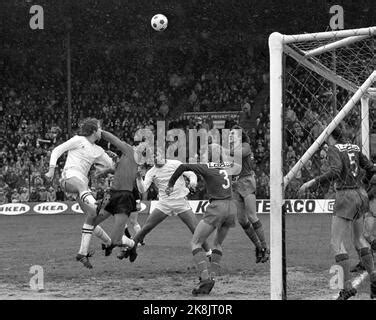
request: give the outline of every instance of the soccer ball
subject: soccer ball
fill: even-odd
[[[151,25],[154,30],[158,31],[162,31],[166,29],[168,25],[168,21],[167,17],[162,14],[157,14],[153,16],[151,20]]]

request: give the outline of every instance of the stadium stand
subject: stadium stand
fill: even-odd
[[[65,64],[66,32],[70,30],[72,46],[72,129],[76,130],[80,119],[90,116],[102,119],[104,127],[129,143],[133,143],[133,135],[138,128],[155,129],[157,120],[166,120],[169,128],[198,128],[198,119],[183,119],[182,114],[189,111],[199,112],[225,110],[240,111],[240,122],[251,138],[256,167],[259,198],[269,198],[269,140],[270,134],[268,108],[268,60],[265,39],[273,30],[273,13],[278,12],[278,26],[284,26],[283,33],[294,33],[298,24],[300,32],[316,30],[327,18],[326,14],[313,14],[308,19],[303,13],[301,21],[288,21],[291,11],[328,6],[328,1],[305,1],[304,5],[297,6],[286,3],[255,2],[251,21],[245,18],[243,2],[227,1],[218,12],[215,1],[207,1],[197,12],[197,6],[166,1],[164,11],[178,27],[168,31],[164,37],[151,36],[147,21],[152,8],[148,1],[139,1],[126,4],[115,1],[101,2],[88,6],[82,1],[66,6],[56,4],[55,12],[62,13],[54,17],[47,15],[46,24],[55,19],[52,27],[42,33],[25,30],[28,16],[23,20],[16,14],[28,7],[27,2],[19,1],[12,4],[12,14],[1,18],[2,27],[12,24],[12,30],[5,34],[0,59],[0,128],[0,203],[21,201],[39,201],[64,198],[58,186],[59,175],[46,190],[43,174],[47,171],[48,161],[52,148],[68,138],[66,121],[67,117],[66,76]],[[310,115],[288,111],[288,125],[302,138],[297,141],[286,140],[291,166],[302,154],[302,144],[309,144],[306,133],[318,129],[317,122],[326,122],[312,110]],[[307,181],[307,175],[315,175],[327,169],[324,146],[321,159],[312,159],[311,167],[301,172],[301,181]],[[231,5],[232,16],[238,29],[234,30],[218,23],[224,20],[231,24],[226,15],[226,5]],[[107,186],[108,181],[91,179],[99,198]],[[288,186],[287,196],[292,198],[301,182],[299,177]],[[145,15],[137,15],[132,23],[124,18],[123,12],[145,12]],[[359,13],[354,7],[352,20],[354,24],[370,15]],[[205,198],[205,188],[201,184],[192,199]],[[270,12],[270,22],[260,23],[259,12]],[[190,12],[191,21],[178,20],[181,11]],[[324,197],[329,190],[323,188],[312,197]],[[204,25],[206,31],[199,34],[194,29],[197,24]],[[211,128],[212,124],[210,120],[199,123],[200,127]],[[372,134],[376,133],[376,126],[371,125]],[[233,125],[229,118],[225,127]],[[209,15],[212,23],[206,22]]]

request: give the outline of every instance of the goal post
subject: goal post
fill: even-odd
[[[363,121],[362,120],[361,133],[361,139],[362,151],[369,159],[370,157],[370,141],[369,137],[370,133],[369,128],[369,98],[367,97],[362,97],[361,100],[361,117]]]
[[[296,35],[283,35],[276,32],[271,34],[269,38],[270,68],[270,245],[271,249],[270,270],[271,299],[276,300],[286,299],[286,281],[284,271],[285,256],[282,206],[285,200],[285,190],[288,185],[297,175],[318,150],[327,137],[341,121],[350,117],[357,118],[354,130],[359,129],[363,152],[369,157],[369,101],[376,99],[376,38],[376,27]],[[298,122],[307,123],[311,119],[304,119],[307,114],[320,124],[324,123],[325,127],[318,136],[308,130],[301,135],[306,137],[302,146],[307,142],[310,146],[303,150],[295,164],[290,168],[284,163],[286,156],[285,142],[286,134],[290,137],[294,135],[285,123],[286,99],[289,110],[300,114],[296,121],[303,131],[305,127]],[[335,108],[339,111],[334,117],[328,103],[333,95],[329,88],[334,84],[340,88],[340,101]],[[336,50],[334,67],[332,50]],[[288,57],[290,64],[286,65],[286,57]],[[353,125],[354,120],[347,120]],[[301,142],[302,138],[298,137],[297,141]],[[312,127],[317,124],[311,122]]]

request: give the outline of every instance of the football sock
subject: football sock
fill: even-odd
[[[361,261],[366,270],[367,270],[368,274],[371,274],[374,270],[374,264],[373,257],[371,251],[368,247],[364,247],[366,248],[362,248],[358,251],[360,251],[360,255]]]
[[[125,236],[128,236],[126,237],[131,238],[131,235],[128,228],[128,225],[126,225],[124,231]]]
[[[359,260],[361,263],[361,256],[360,249],[356,249],[356,251],[358,255]]]
[[[93,233],[97,237],[102,240],[102,242],[106,244],[106,245],[110,245],[111,243],[111,239],[107,233],[98,225],[94,228]]]
[[[350,264],[349,257],[347,253],[343,254],[338,254],[335,256],[335,260],[338,265],[342,267],[343,271],[343,277],[344,289],[349,289],[352,287],[350,279]]]
[[[82,232],[81,245],[79,250],[79,254],[81,254],[87,256],[90,243],[90,242],[94,228],[92,225],[84,224],[82,228]]]
[[[261,243],[262,248],[267,248],[267,245],[262,224],[260,220],[259,220],[253,223],[252,222],[252,226],[257,235],[258,238]]]
[[[96,203],[96,201],[91,192],[92,191],[86,190],[79,194],[79,196],[82,202],[84,202],[84,203],[95,207]]]
[[[133,226],[133,229],[136,235],[141,229],[141,227],[139,223],[135,223]]]
[[[205,280],[209,279],[209,275],[207,259],[204,250],[201,248],[197,248],[192,251],[194,261],[197,266],[198,270],[200,274],[201,280]]]
[[[221,251],[217,249],[213,249],[212,252],[211,259],[211,263],[210,267],[211,271],[211,276],[214,277],[220,275],[220,271],[221,267],[220,266],[220,262],[222,258],[222,251]]]
[[[374,251],[376,251],[376,239],[372,241],[371,244],[371,249]]]
[[[259,239],[254,229],[249,221],[248,221],[246,225],[242,227],[246,234],[255,246],[257,248],[261,249],[261,244]]]
[[[212,255],[212,250],[210,249],[206,252],[206,256],[209,257]]]
[[[122,245],[126,246],[130,248],[132,248],[135,244],[135,242],[131,239],[124,235],[122,237],[121,243],[122,241]]]

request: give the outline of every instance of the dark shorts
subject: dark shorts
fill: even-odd
[[[251,175],[250,175],[238,178],[238,180],[234,182],[233,183],[233,198],[236,200],[243,200],[250,194],[254,194],[256,191],[256,182],[255,175],[253,174]]]
[[[203,218],[205,222],[215,227],[215,228],[219,228],[223,226],[228,227],[235,227],[235,218],[237,210],[235,203],[231,200],[212,200],[210,204],[206,208]]]
[[[129,216],[131,212],[137,211],[136,202],[135,196],[133,192],[129,191],[121,191],[111,190],[107,193],[106,193],[102,201],[101,206],[105,210],[113,215],[116,214],[125,214]]]
[[[372,198],[372,200],[370,197],[369,202],[369,211],[366,215],[366,217],[372,217],[376,218],[376,198]]]
[[[376,185],[374,184],[370,184],[369,188],[367,190],[368,197],[370,201],[374,199],[375,197],[376,199]]]
[[[367,194],[364,189],[346,189],[344,190],[337,190],[334,208],[334,215],[348,220],[356,220],[364,216],[369,209],[369,203]]]

